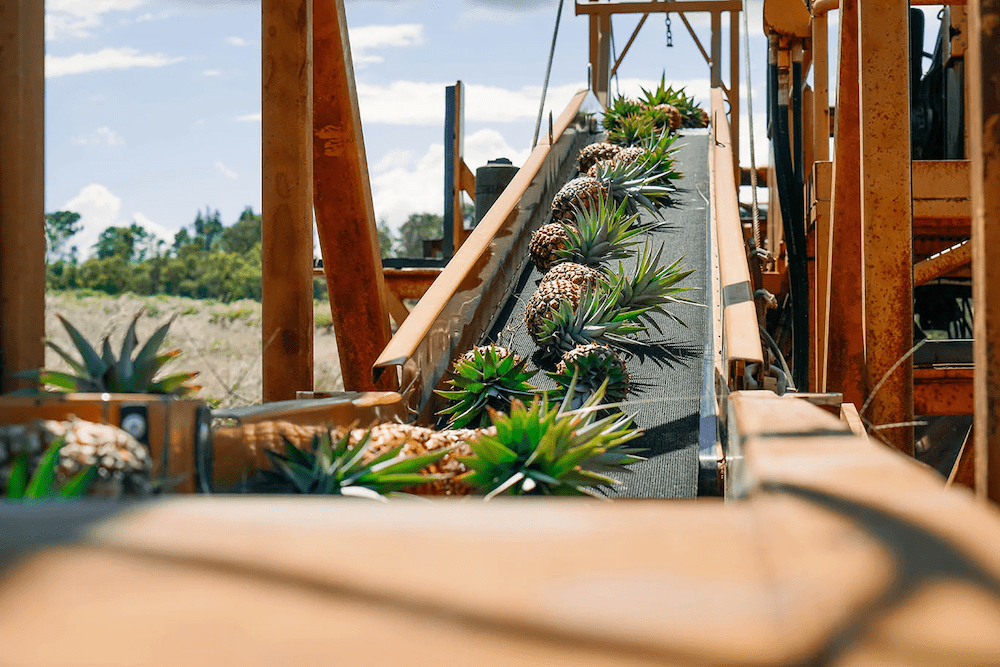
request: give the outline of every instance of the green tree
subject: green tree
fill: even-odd
[[[175,251],[179,251],[184,246],[191,244],[192,240],[186,228],[182,228],[175,234],[172,247]]]
[[[262,217],[254,213],[251,206],[244,209],[236,223],[221,232],[219,247],[223,252],[245,254],[252,251],[255,245],[261,243],[262,237]]]
[[[394,251],[395,242],[391,229],[386,221],[382,220],[378,224],[377,228],[381,257],[383,259],[395,256]]]
[[[221,237],[224,227],[221,221],[221,216],[218,210],[212,212],[206,205],[205,216],[199,211],[193,224],[195,234],[194,239],[203,249],[207,251],[212,249],[214,245]]]
[[[406,257],[423,257],[423,240],[441,239],[443,235],[443,221],[442,216],[430,213],[415,213],[410,215],[406,222],[400,227],[399,246],[399,256]]]
[[[97,253],[97,258],[101,260],[118,257],[127,262],[131,260],[134,252],[136,239],[133,230],[128,227],[117,227],[111,226],[102,231],[97,242],[94,246]]]
[[[47,243],[46,262],[50,262],[63,257],[63,248],[68,240],[83,228],[78,223],[81,216],[77,212],[65,211],[58,211],[45,214],[45,228]]]

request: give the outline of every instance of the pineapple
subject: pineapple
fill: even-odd
[[[455,362],[453,370],[454,378],[448,381],[452,390],[435,390],[438,394],[450,401],[449,406],[437,413],[448,416],[450,428],[462,429],[471,424],[482,427],[489,425],[487,407],[502,411],[509,410],[512,398],[530,399],[536,387],[526,383],[536,372],[524,370],[528,360],[523,360],[505,347],[491,344],[486,346],[476,347],[465,353]]]
[[[532,261],[537,268],[542,271],[548,271],[558,260],[557,252],[561,249],[565,248],[569,238],[565,226],[562,222],[550,222],[542,226],[532,234],[529,244],[529,253]]]
[[[133,319],[123,339],[120,352],[117,359],[107,336],[103,341],[101,355],[64,316],[58,316],[80,355],[80,361],[74,358],[52,341],[46,342],[70,367],[75,374],[43,369],[26,373],[21,376],[35,379],[42,385],[50,385],[65,391],[76,392],[96,392],[168,394],[182,397],[201,388],[188,383],[199,374],[195,372],[183,372],[156,379],[157,375],[164,365],[179,355],[180,349],[157,353],[163,343],[173,318],[155,331],[133,358],[133,352],[139,344],[135,329],[142,310]]]
[[[613,144],[617,144],[623,147],[639,145],[658,135],[657,126],[652,116],[647,115],[639,115],[624,117],[614,129],[608,132],[608,141]]]
[[[648,329],[639,319],[646,309],[624,309],[617,306],[618,297],[611,286],[603,282],[595,287],[582,287],[571,284],[555,285],[550,291],[539,288],[529,301],[525,315],[527,330],[538,346],[550,355],[559,354],[572,349],[577,345],[598,342],[622,348],[637,341],[628,337],[632,334],[644,332]]]
[[[144,497],[153,493],[150,481],[151,460],[145,447],[126,431],[111,425],[89,422],[72,417],[69,421],[39,420],[29,424],[2,426],[0,432],[0,486],[7,486],[17,467],[22,465],[24,470],[42,470],[53,448],[59,451],[51,464],[52,479],[64,488],[83,477],[87,478],[86,487],[93,495],[116,498],[123,496]]]
[[[365,457],[372,444],[370,431],[366,431],[359,441],[353,442],[349,431],[339,434],[325,430],[314,436],[309,449],[300,449],[286,439],[284,454],[266,450],[274,469],[261,471],[261,484],[266,490],[291,493],[353,496],[383,500],[385,495],[398,493],[409,487],[441,479],[441,475],[420,473],[423,469],[437,462],[448,452],[444,449],[416,456],[400,455],[404,445],[396,445],[373,457]]]
[[[693,96],[689,96],[685,93],[683,88],[675,91],[671,86],[665,86],[665,72],[656,90],[652,91],[643,90],[643,97],[642,104],[648,107],[655,107],[659,105],[670,105],[676,108],[681,117],[681,126],[690,128],[707,127],[708,115],[696,104]]]
[[[609,133],[616,130],[622,119],[632,116],[640,116],[643,110],[641,105],[638,101],[626,98],[623,96],[617,96],[603,113],[602,120],[603,128]]]
[[[597,205],[599,196],[610,197],[617,203],[625,201],[629,212],[638,212],[637,204],[655,213],[657,205],[667,201],[674,190],[672,186],[658,184],[666,175],[661,171],[662,163],[645,161],[628,164],[617,163],[613,161],[609,164],[597,164],[596,176],[584,176],[569,180],[552,200],[552,221],[572,224],[578,212]]]
[[[674,303],[697,304],[693,300],[677,295],[694,290],[690,287],[678,287],[677,283],[693,273],[694,269],[686,270],[679,264],[682,258],[667,266],[660,266],[660,259],[663,249],[662,244],[654,257],[647,246],[640,257],[634,274],[628,275],[621,265],[612,274],[609,281],[611,291],[616,295],[616,307],[625,311],[641,310],[640,320],[650,324],[660,332],[658,324],[652,317],[652,313],[661,313],[682,325],[687,326],[682,320],[665,308],[665,304]]]
[[[603,385],[607,385],[603,402],[616,403],[624,400],[630,389],[631,379],[624,362],[609,346],[592,343],[584,345],[579,345],[564,353],[554,372],[547,375],[559,386],[553,394],[558,399],[565,398],[576,377],[575,394],[570,397],[570,406],[575,409],[579,407]]]
[[[581,149],[578,158],[578,165],[580,173],[587,173],[591,166],[598,161],[611,159],[615,157],[621,149],[621,146],[607,142],[598,142],[586,146]]]
[[[564,247],[554,251],[559,260],[572,262],[592,267],[616,259],[622,259],[632,256],[631,248],[642,242],[642,236],[648,232],[661,228],[665,223],[661,221],[646,223],[640,222],[638,213],[627,214],[627,201],[622,201],[617,207],[599,194],[597,200],[596,206],[583,209],[578,212],[575,226],[566,225],[565,229],[568,239]]]
[[[585,495],[603,499],[599,491],[620,483],[603,473],[628,471],[627,466],[643,459],[635,454],[640,450],[624,446],[642,434],[632,426],[632,420],[619,411],[599,419],[591,408],[603,399],[604,390],[602,386],[579,410],[569,410],[569,399],[550,407],[545,397],[536,397],[529,406],[515,400],[509,415],[494,414],[495,433],[483,435],[469,446],[474,454],[463,461],[470,470],[461,480],[484,493],[487,501],[499,495]]]
[[[539,286],[558,280],[568,281],[581,286],[594,285],[601,281],[606,280],[605,274],[598,270],[584,265],[569,261],[565,261],[558,264],[545,274],[539,284]]]

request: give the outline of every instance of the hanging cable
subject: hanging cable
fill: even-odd
[[[750,177],[752,192],[752,224],[754,248],[758,263],[762,259],[760,255],[762,251],[762,236],[761,232],[757,188],[758,187],[755,154],[754,125],[750,55],[749,28],[748,14],[749,10],[749,0],[743,0],[743,25],[745,58],[747,85],[747,106],[749,137]]]
[[[563,6],[563,0],[559,0],[559,2],[550,51],[543,87],[540,104],[533,137],[532,146],[532,150],[537,146],[537,142],[544,110],[545,102],[554,55],[559,27]]]
[[[669,11],[665,13],[666,44],[666,48],[673,48],[672,25]]]

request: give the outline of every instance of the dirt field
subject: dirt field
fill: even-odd
[[[196,382],[203,387],[197,395],[217,408],[261,403],[261,304],[253,301],[241,301],[225,304],[212,301],[166,296],[138,297],[130,294],[114,297],[84,290],[85,291],[48,293],[46,300],[46,334],[64,349],[73,350],[68,335],[56,317],[57,313],[63,315],[97,348],[108,334],[116,353],[120,350],[121,339],[131,320],[139,310],[144,310],[137,327],[140,344],[158,327],[176,315],[163,350],[181,348],[182,354],[165,369],[174,372],[189,370],[201,372]],[[315,390],[320,391],[342,391],[342,380],[328,303],[316,302],[315,307]],[[69,370],[54,350],[46,349],[46,367],[54,369]]]

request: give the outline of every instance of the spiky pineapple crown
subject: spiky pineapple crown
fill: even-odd
[[[24,375],[38,380],[40,384],[53,386],[63,391],[167,394],[182,396],[201,389],[188,383],[197,376],[198,372],[181,372],[157,379],[157,375],[166,364],[180,354],[179,349],[158,353],[160,346],[164,343],[173,318],[156,330],[136,354],[139,342],[136,332],[136,325],[141,314],[141,309],[133,319],[123,339],[119,355],[115,355],[108,336],[104,338],[100,355],[95,349],[73,325],[61,315],[57,315],[80,356],[77,360],[51,340],[46,343],[69,365],[73,373],[42,369]]]
[[[536,397],[529,406],[515,400],[509,414],[493,413],[496,434],[485,434],[469,445],[474,454],[462,461],[470,471],[461,479],[485,494],[487,500],[499,495],[586,495],[602,498],[599,491],[620,483],[605,473],[628,471],[626,466],[641,460],[635,448],[627,447],[627,443],[641,435],[632,425],[632,419],[618,411],[599,419],[595,407],[605,394],[602,386],[579,410],[570,409],[568,400],[550,405],[546,396]]]
[[[505,347],[492,344],[474,348],[456,360],[453,370],[454,376],[449,382],[451,390],[435,390],[439,395],[449,400],[449,405],[437,414],[447,416],[449,428],[483,427],[489,425],[488,409],[503,411],[509,410],[512,400],[518,398],[530,400],[536,388],[527,382],[537,371],[526,370],[527,360],[523,360]]]
[[[630,335],[647,331],[647,326],[639,320],[645,309],[624,309],[618,306],[618,296],[611,284],[603,282],[593,286],[584,287],[576,304],[567,299],[561,299],[552,307],[547,306],[547,311],[534,318],[527,329],[541,349],[550,355],[559,355],[579,345],[597,342],[620,348],[636,342]]]
[[[564,225],[567,240],[564,247],[554,251],[558,259],[594,267],[618,259],[624,259],[633,256],[632,248],[641,243],[644,235],[667,224],[662,221],[646,223],[641,222],[638,213],[629,213],[627,200],[623,200],[616,206],[614,201],[599,193],[596,202],[576,208],[576,225]]]
[[[596,164],[596,180],[606,186],[616,202],[626,202],[628,213],[637,213],[640,206],[653,213],[658,213],[658,206],[667,204],[676,189],[669,183],[668,173],[661,170],[661,162],[649,162],[644,160],[631,163],[605,162]]]
[[[687,326],[676,314],[667,309],[668,304],[682,304],[701,305],[691,299],[680,295],[696,289],[688,286],[677,286],[679,282],[693,273],[695,269],[686,269],[680,264],[683,256],[668,266],[660,266],[660,260],[664,248],[662,244],[654,256],[648,246],[644,247],[634,272],[630,275],[620,263],[609,279],[610,289],[616,296],[616,307],[624,311],[640,310],[639,319],[663,333],[652,314],[657,313],[665,315],[683,326]]]
[[[614,131],[618,126],[622,119],[631,116],[636,116],[642,114],[642,105],[637,101],[620,95],[616,97],[602,114],[602,127],[609,133]]]
[[[650,106],[662,104],[668,104],[674,106],[681,114],[683,127],[697,128],[705,126],[705,117],[704,112],[696,102],[693,96],[687,96],[683,87],[677,90],[670,86],[666,85],[664,73],[659,84],[655,90],[651,91],[642,88],[642,102]]]
[[[624,146],[632,146],[639,145],[651,137],[659,134],[655,118],[649,112],[643,112],[639,114],[626,116],[619,119],[614,128],[608,132],[608,140],[612,143]]]
[[[443,449],[419,456],[407,457],[401,455],[403,443],[373,458],[367,456],[371,443],[370,430],[366,431],[357,444],[353,444],[350,429],[337,438],[328,430],[315,435],[308,450],[299,449],[284,437],[285,454],[264,450],[274,469],[260,472],[262,489],[286,493],[336,495],[381,499],[390,494],[396,494],[417,485],[441,479],[441,475],[422,474],[421,471],[444,457],[450,450]]]

